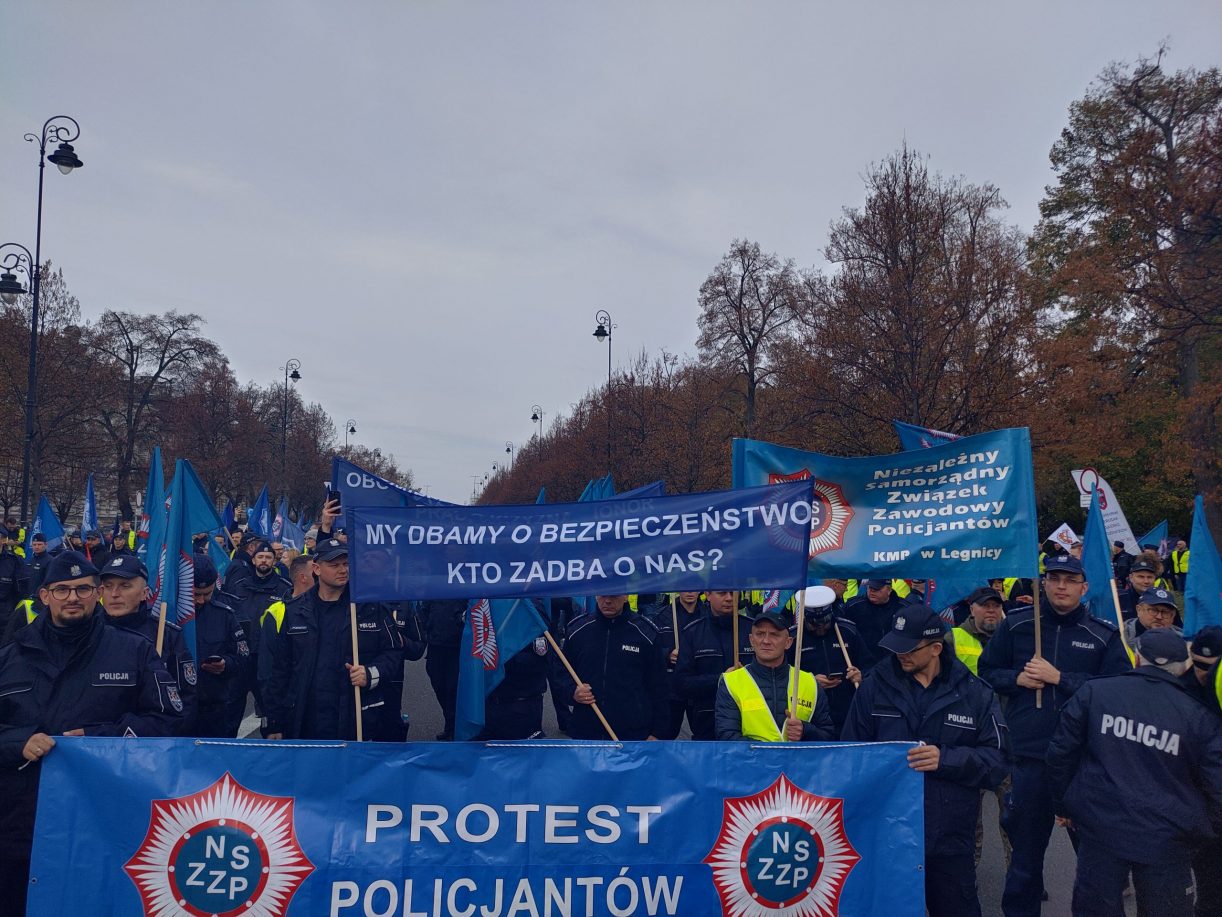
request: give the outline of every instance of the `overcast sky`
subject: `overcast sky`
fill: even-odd
[[[830,220],[863,200],[862,173],[905,142],[928,155],[936,171],[1000,186],[1015,224],[1030,230],[1049,174],[1047,155],[1073,102],[1110,60],[1130,61],[1171,39],[1170,69],[1216,66],[1222,46],[1222,8],[1216,0],[982,3],[650,2],[88,2],[5,0],[0,54],[0,239],[33,245],[38,151],[21,137],[55,113],[77,117],[84,168],[66,178],[48,168],[42,251],[59,266],[88,319],[107,309],[199,312],[240,379],[271,383],[289,357],[302,361],[301,396],[324,406],[339,425],[353,417],[360,442],[392,452],[435,497],[465,502],[478,475],[532,433],[531,405],[542,404],[549,424],[606,376],[606,351],[591,337],[596,309],[611,311],[617,365],[641,350],[694,351],[698,286],[737,236],[805,265],[819,264]]]

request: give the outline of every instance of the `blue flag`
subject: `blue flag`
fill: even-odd
[[[1163,558],[1169,556],[1170,550],[1168,546],[1169,530],[1168,520],[1164,519],[1136,541],[1138,547],[1143,549],[1148,545],[1153,546]]]
[[[265,484],[255,502],[247,510],[247,526],[249,531],[265,538],[270,537],[272,533],[272,523],[269,499],[268,488]]]
[[[470,741],[481,732],[485,723],[485,698],[504,680],[506,663],[546,631],[546,624],[528,599],[483,599],[469,603],[461,644],[455,722],[455,740]]]
[[[150,459],[150,465],[138,533],[137,554],[150,570],[153,602],[157,602],[157,588],[159,581],[155,567],[165,541],[166,511],[164,480],[160,447],[154,447]]]
[[[29,529],[25,546],[27,557],[32,556],[32,539],[35,534],[42,534],[46,537],[47,551],[57,550],[63,543],[64,537],[64,528],[44,494],[40,496],[33,522]]]
[[[281,543],[287,548],[302,549],[304,541],[304,534],[301,526],[293,522],[289,517],[286,498],[282,497],[273,524],[273,540]]]
[[[1092,488],[1090,505],[1083,534],[1082,564],[1088,584],[1088,591],[1083,600],[1094,617],[1119,625],[1115,603],[1113,599],[1110,585],[1114,575],[1112,560],[1111,542],[1105,527],[1098,488]]]
[[[81,528],[82,535],[94,530],[100,530],[94,484],[93,472],[88,474]]]
[[[195,624],[195,608],[193,600],[194,570],[193,538],[196,533],[215,531],[222,526],[211,499],[188,461],[179,458],[176,462],[174,477],[170,489],[165,540],[160,553],[158,564],[160,583],[159,600],[167,605],[166,620],[182,627],[187,646],[196,659]],[[208,554],[223,576],[230,559],[212,538],[208,538]]]
[[[902,450],[909,451],[927,448],[955,441],[962,438],[958,435],[893,420],[893,424],[901,443]]]
[[[235,508],[232,500],[228,500],[224,509],[221,515],[221,521],[226,533],[233,531],[236,521]]]
[[[663,480],[658,480],[634,489],[617,494],[608,495],[607,499],[642,499],[665,496],[665,484]]]
[[[536,499],[535,503],[541,505],[546,503],[546,490],[545,486],[541,487]]]
[[[1192,637],[1202,628],[1211,625],[1222,625],[1222,561],[1206,520],[1202,495],[1195,498],[1193,522],[1190,545],[1190,562],[1185,584],[1184,601],[1184,632],[1186,636]]]
[[[808,584],[827,578],[960,577],[968,567],[978,577],[1033,576],[1038,566],[1036,516],[1030,437],[1025,427],[976,435],[915,452],[876,456],[847,457],[829,456],[747,439],[733,441],[733,486],[748,487],[803,480],[813,481],[815,495],[810,539]]]

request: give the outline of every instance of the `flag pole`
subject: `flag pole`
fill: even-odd
[[[1035,652],[1034,659],[1042,659],[1042,635],[1040,602],[1039,598],[1040,588],[1038,572],[1033,593],[1034,630]],[[1036,688],[1035,706],[1038,710],[1043,708],[1043,688]]]
[[[156,641],[156,651],[159,657],[163,655],[164,637],[167,618],[167,604],[164,600],[160,605],[160,612],[158,622]]]
[[[567,671],[577,685],[584,683],[574,669],[566,656],[549,631],[545,630],[543,635],[564,666]],[[591,705],[594,712],[611,739],[616,742],[620,741],[598,706],[594,701]]]
[[[738,607],[739,601],[739,592],[734,590],[732,613],[733,614],[732,625],[733,663],[736,668],[740,665],[739,657],[739,611]]]
[[[350,602],[350,625],[352,644],[352,652],[353,666],[359,666],[358,628],[357,621],[357,606],[355,602]],[[362,712],[361,689],[360,685],[354,685],[356,725],[356,741],[363,742],[363,723]]]
[[[848,668],[853,667],[851,660],[847,651],[847,647],[837,622],[833,618],[833,625],[837,640],[839,642],[844,660]],[[860,686],[859,682],[853,682],[855,689],[858,689]]]
[[[674,633],[674,649],[676,653],[679,651],[679,631],[677,609],[677,593],[671,598],[672,625]]]
[[[789,710],[792,716],[797,720],[798,700],[798,690],[800,679],[801,666],[802,638],[805,622],[805,588],[797,592],[795,609],[797,621],[797,629],[794,653],[793,677]]]
[[[1119,599],[1116,581],[1113,577],[1109,580],[1115,614],[1121,640],[1127,655],[1131,664],[1135,665],[1135,656],[1133,650],[1128,644],[1125,635],[1124,621]]]

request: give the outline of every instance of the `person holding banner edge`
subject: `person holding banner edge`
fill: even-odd
[[[734,591],[713,589],[706,591],[708,611],[687,624],[680,633],[678,657],[674,672],[675,687],[679,696],[686,702],[692,738],[698,740],[711,740],[715,738],[714,711],[719,683],[723,675],[752,661],[754,654],[747,627],[732,627],[737,610]],[[737,636],[737,652],[734,641]]]

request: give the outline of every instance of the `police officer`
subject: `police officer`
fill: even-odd
[[[102,605],[105,623],[143,636],[156,647],[161,616],[148,604],[148,575],[144,564],[133,554],[120,554],[112,557],[107,565],[100,569]],[[161,658],[169,674],[174,677],[178,693],[183,702],[184,714],[179,725],[180,735],[193,735],[196,713],[197,668],[180,626],[168,620],[164,625]]]
[[[467,599],[439,599],[420,602],[419,611],[427,644],[426,672],[443,715],[443,731],[435,737],[437,741],[453,741],[459,669],[459,656],[466,614],[469,603]]]
[[[1161,563],[1153,552],[1143,552],[1133,562],[1130,568],[1126,585],[1120,589],[1118,595],[1122,616],[1126,621],[1136,616],[1136,607],[1142,595],[1153,586],[1161,570]]]
[[[1055,812],[1077,830],[1078,860],[1072,907],[1075,917],[1123,915],[1122,895],[1131,871],[1139,913],[1169,917],[1191,917],[1191,848],[1216,831],[1222,831],[1222,723],[1187,692],[1179,679],[1188,666],[1188,651],[1182,636],[1169,628],[1153,628],[1143,633],[1136,642],[1137,669],[1110,677],[1094,679],[1082,687],[1064,708],[1046,755]]]
[[[1134,616],[1124,621],[1124,633],[1126,642],[1131,648],[1139,636],[1149,629],[1174,626],[1178,619],[1178,610],[1173,595],[1165,589],[1154,586],[1145,590],[1139,598]]]
[[[579,685],[566,675],[563,688],[575,702],[569,725],[569,735],[575,739],[607,739],[607,734],[592,708],[595,702],[620,740],[654,739],[667,728],[669,708],[663,656],[657,646],[658,630],[646,617],[629,612],[627,595],[602,595],[596,597],[596,612],[577,617],[570,623],[563,647],[568,660],[582,680]]]
[[[196,645],[198,656],[197,712],[196,733],[200,737],[236,738],[239,731],[243,712],[234,701],[243,684],[243,673],[252,663],[245,632],[238,620],[235,612],[223,599],[217,588],[219,574],[208,555],[193,555],[193,600],[196,616]]]
[[[943,620],[931,609],[915,605],[901,610],[879,645],[894,655],[868,672],[852,705],[841,736],[844,741],[916,741],[922,743],[908,751],[908,767],[925,774],[925,903],[931,917],[968,917],[981,914],[975,881],[974,838],[982,790],[1000,786],[1006,775],[1006,731],[998,700],[989,686],[975,677],[945,646]]]
[[[32,598],[37,596],[45,569],[52,558],[47,549],[47,537],[41,532],[33,535],[31,539],[31,551],[26,559],[27,573],[27,596]]]
[[[862,583],[866,595],[857,595],[846,603],[844,617],[852,621],[861,636],[869,654],[868,658],[858,663],[861,668],[868,668],[878,657],[877,648],[882,637],[888,632],[895,614],[910,603],[896,594],[891,579],[866,579]]]
[[[813,674],[797,669],[786,660],[794,638],[790,635],[788,617],[780,609],[759,613],[751,624],[749,637],[753,652],[751,661],[725,672],[719,682],[715,699],[715,736],[718,740],[787,741],[830,741],[836,737],[825,692],[819,691]],[[797,696],[797,711],[792,710],[795,687]]]
[[[1081,600],[1089,589],[1080,560],[1070,554],[1058,554],[1045,559],[1044,599],[1041,603],[1041,654],[1037,657],[1034,628],[1034,609],[1010,612],[986,646],[979,662],[980,676],[1004,699],[1013,752],[1012,792],[1002,821],[1012,845],[1012,857],[1001,904],[1006,917],[1039,917],[1043,892],[1043,862],[1055,819],[1043,759],[1060,710],[1091,676],[1118,674],[1131,668],[1116,625],[1091,617]]]
[[[1190,553],[1188,544],[1185,540],[1179,539],[1170,556],[1175,587],[1179,592],[1184,592],[1190,561]]]
[[[375,602],[357,605],[356,620],[359,662],[354,662],[348,579],[348,546],[334,537],[318,543],[312,559],[317,585],[287,604],[280,638],[275,648],[266,706],[268,715],[268,739],[356,739],[356,719],[353,688],[361,688],[363,736],[375,741],[392,741],[400,736],[402,728],[398,698],[387,698],[387,685],[393,685],[392,674],[403,669],[403,643],[390,607]]]
[[[547,685],[549,647],[544,637],[540,635],[506,662],[504,680],[486,697],[485,712],[485,727],[478,738],[485,741],[530,739],[544,737],[542,721],[543,709],[543,698]]]
[[[8,529],[0,527],[0,619],[7,622],[18,603],[28,595],[28,571],[23,559],[14,553]]]
[[[1112,562],[1114,577],[1119,584],[1126,582],[1135,557],[1127,552],[1123,541],[1114,541],[1112,545]]]
[[[233,608],[245,633],[251,656],[251,664],[243,667],[239,685],[232,702],[239,708],[230,714],[240,722],[245,712],[248,694],[254,697],[256,713],[263,714],[257,674],[260,651],[260,624],[264,612],[275,602],[289,597],[292,593],[292,586],[288,579],[277,572],[274,549],[268,541],[260,540],[252,543],[246,557],[247,573],[230,581],[227,576],[223,600]]]
[[[709,611],[687,624],[680,634],[680,646],[674,676],[675,690],[687,705],[693,740],[711,740],[715,738],[714,707],[721,675],[733,669],[745,665],[753,659],[749,619],[739,617],[737,661],[734,642],[735,592],[723,590],[708,590],[707,597]]]
[[[260,687],[260,692],[264,691],[271,674],[271,660],[281,631],[287,600],[282,598],[271,603],[264,611],[259,621],[261,652],[256,661],[257,676]],[[302,555],[294,558],[290,563],[289,575],[292,591],[290,598],[295,598],[312,588],[315,582],[312,570],[312,561],[310,557]]]
[[[48,566],[40,596],[49,610],[16,635],[14,642],[0,650],[0,818],[0,904],[8,913],[24,913],[41,759],[53,752],[57,736],[170,736],[176,731],[183,707],[172,680],[146,638],[106,624],[97,612],[98,572],[79,552],[64,552]]]
[[[853,698],[861,682],[862,674],[856,663],[870,657],[854,624],[846,618],[836,618],[838,604],[834,590],[824,586],[813,586],[806,589],[801,669],[813,674],[820,694],[826,696],[834,730],[833,737],[839,736]],[[796,626],[790,630],[796,633]]]
[[[692,718],[687,701],[679,694],[675,675],[679,654],[679,635],[686,626],[708,613],[708,604],[701,597],[699,592],[686,591],[674,594],[670,599],[655,606],[649,614],[650,619],[658,629],[658,646],[666,656],[666,666],[669,689],[669,703],[670,709],[667,729],[658,739],[676,739],[680,733],[685,715],[691,728]]]

